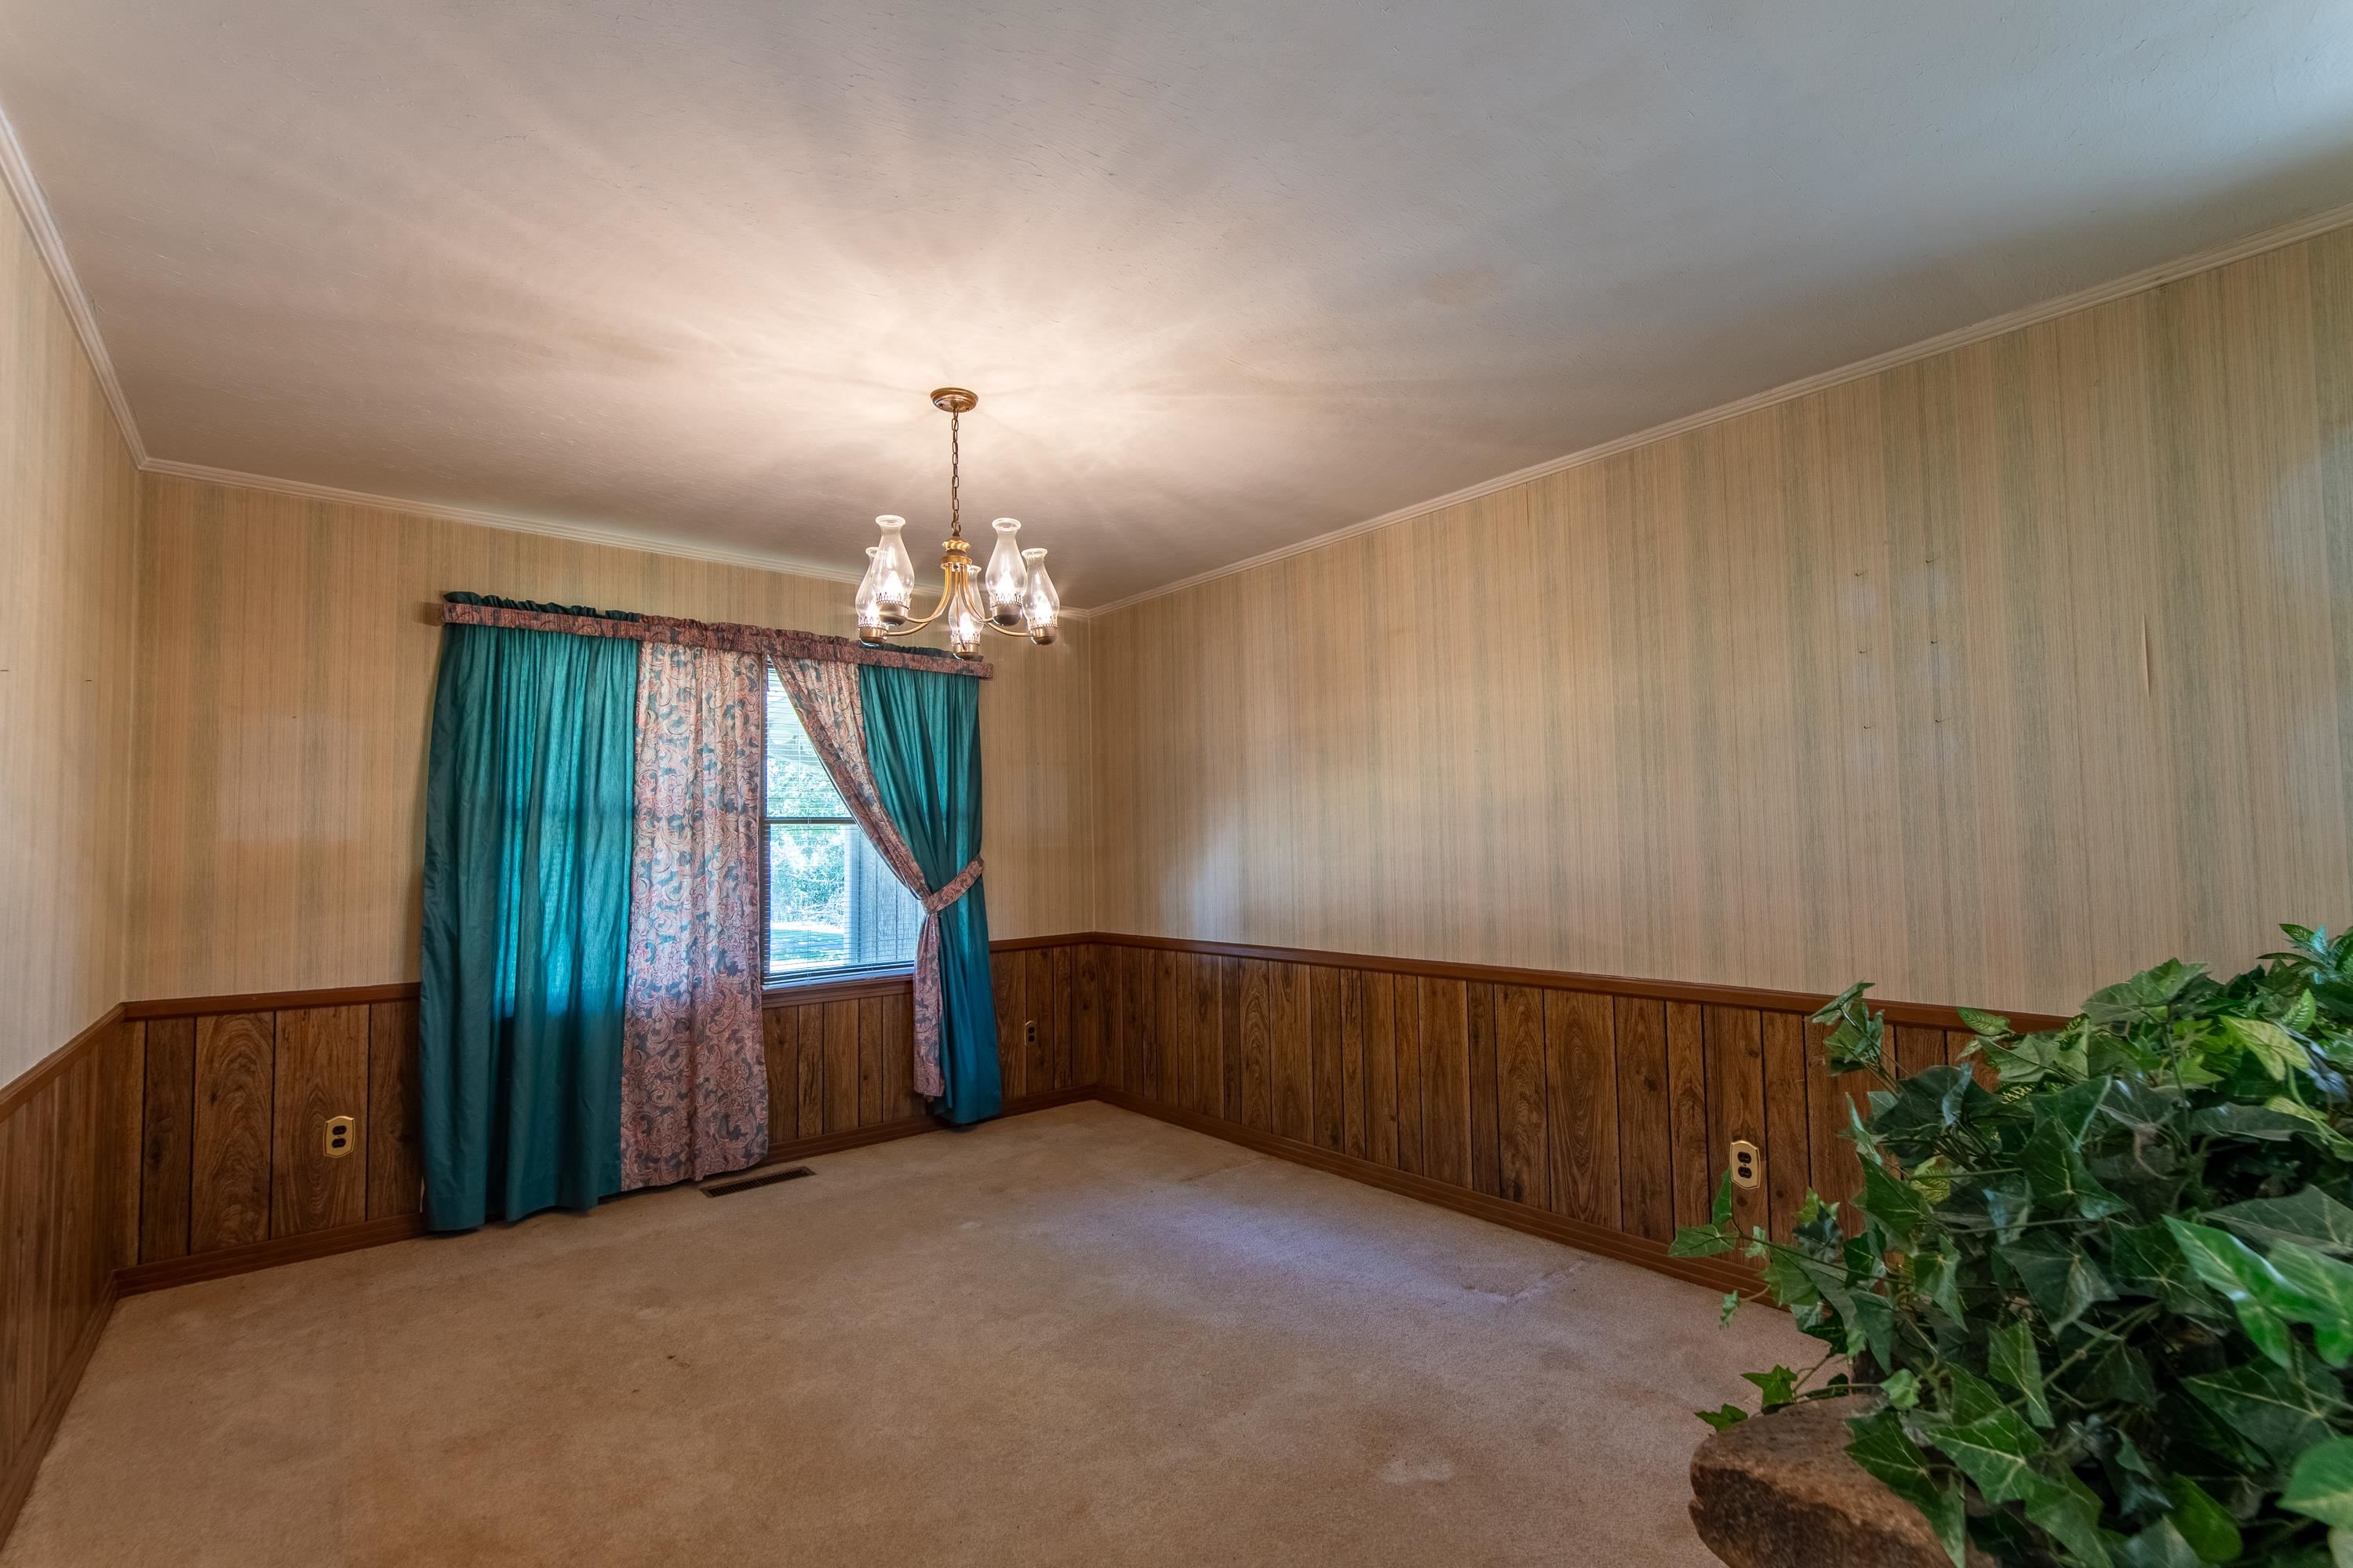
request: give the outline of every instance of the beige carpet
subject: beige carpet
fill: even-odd
[[[1712,1293],[1091,1103],[815,1160],[816,1177],[715,1200],[679,1190],[455,1238],[423,1240],[128,1300],[118,1310],[49,1455],[0,1568],[108,1565],[1187,1563],[1710,1563],[1684,1516],[1694,1408],[1748,1392],[1735,1374],[1803,1348],[1783,1317],[1757,1310],[1719,1332]]]

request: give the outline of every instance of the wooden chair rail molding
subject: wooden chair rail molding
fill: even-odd
[[[1665,981],[1249,944],[1104,932],[1091,932],[1051,940],[1057,942],[1092,942],[1463,981],[1533,986],[1666,1001],[1811,1014],[1832,999],[1830,994],[1704,983]],[[1957,1005],[1921,1004],[1873,997],[1871,1002],[1893,1023],[1965,1031]],[[2051,1027],[2064,1020],[2055,1016],[2023,1013],[2005,1013],[2021,1030]]]

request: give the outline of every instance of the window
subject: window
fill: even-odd
[[[851,817],[811,744],[773,668],[769,670],[766,700],[766,978],[772,983],[827,973],[911,965],[922,916],[921,905],[897,879]]]

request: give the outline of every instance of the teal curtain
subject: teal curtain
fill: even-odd
[[[633,733],[639,646],[636,641],[488,626],[445,626],[431,733],[424,873],[420,1023],[421,1101],[427,1226],[458,1230],[554,1206],[587,1207],[619,1188],[620,1063],[632,833]]]
[[[881,803],[905,841],[929,887],[943,888],[980,853],[982,810],[981,764],[977,720],[977,680],[963,675],[861,664],[859,670],[869,763]],[[941,1064],[944,1092],[933,1108],[951,1122],[967,1123],[996,1116],[1002,1103],[983,879],[939,915],[944,1012]]]

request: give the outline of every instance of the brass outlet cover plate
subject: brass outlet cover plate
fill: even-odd
[[[1755,1189],[1762,1184],[1762,1154],[1754,1143],[1744,1140],[1733,1142],[1730,1147],[1730,1164],[1735,1186],[1741,1189]]]
[[[353,1116],[343,1115],[329,1119],[323,1125],[322,1137],[322,1152],[327,1158],[341,1158],[351,1154],[356,1147],[356,1121]]]

